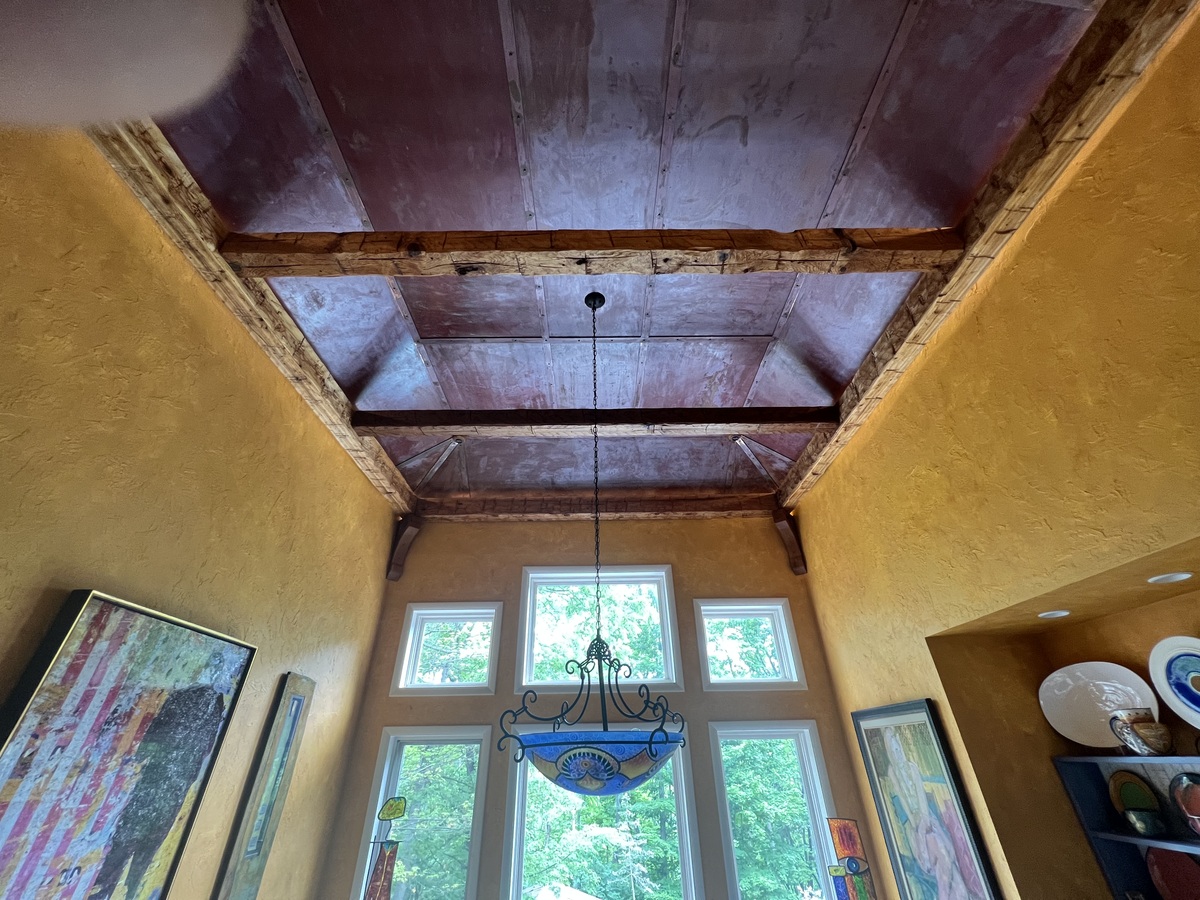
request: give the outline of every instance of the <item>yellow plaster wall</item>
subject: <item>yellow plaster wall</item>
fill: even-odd
[[[260,897],[313,897],[357,701],[382,601],[391,511],[304,403],[187,264],[82,135],[0,134],[0,696],[7,693],[70,589],[93,587],[246,640],[260,647],[245,694],[236,712],[171,892],[172,900],[209,897],[278,678],[291,669],[318,682],[311,717]]]
[[[770,519],[731,519],[712,521],[642,521],[604,522],[602,529],[603,562],[607,565],[672,565],[685,693],[668,695],[671,705],[686,715],[699,833],[701,869],[708,898],[727,896],[708,723],[727,720],[816,719],[837,814],[860,819],[862,810],[805,579],[794,576],[787,566],[785,551]],[[347,774],[344,802],[330,850],[323,897],[346,897],[355,874],[382,728],[397,725],[496,724],[502,711],[521,705],[515,691],[518,616],[523,566],[592,566],[592,526],[586,522],[453,524],[437,522],[427,525],[414,544],[401,579],[388,593],[364,697],[353,764]],[[450,600],[503,601],[496,695],[470,697],[393,697],[389,695],[407,603]],[[694,598],[788,597],[808,687],[807,691],[705,692],[700,689]],[[488,774],[479,898],[493,900],[501,896],[501,869],[510,757],[493,750]]]
[[[1151,69],[1138,92],[1107,131],[1093,140],[1067,181],[1022,230],[838,460],[798,507],[811,570],[810,583],[847,729],[851,710],[922,697],[946,700],[925,640],[928,636],[1200,533],[1200,256],[1196,243],[1200,197],[1200,31],[1192,27]],[[948,715],[952,747],[962,767],[1007,896],[1063,898],[1081,894],[1056,891],[1047,873],[1009,866],[955,724]],[[1041,858],[1038,827],[1024,827],[999,836],[1025,862]],[[1029,684],[1000,685],[995,690],[1028,691]]]

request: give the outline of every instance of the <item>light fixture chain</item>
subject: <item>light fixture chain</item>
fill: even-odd
[[[596,633],[599,640],[601,631],[600,587],[601,575],[600,546],[599,466],[598,441],[598,362],[597,339],[597,309],[592,307],[592,343],[593,383],[593,422],[592,426],[593,446],[593,514],[595,554],[595,589]]]

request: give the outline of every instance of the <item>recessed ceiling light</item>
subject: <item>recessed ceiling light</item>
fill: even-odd
[[[1172,573],[1167,573],[1154,576],[1147,579],[1148,583],[1155,584],[1168,584],[1180,582],[1190,579],[1194,574],[1191,572],[1174,572]]]
[[[1065,617],[1070,615],[1070,611],[1066,610],[1050,610],[1038,614],[1038,618],[1047,619],[1056,619]]]

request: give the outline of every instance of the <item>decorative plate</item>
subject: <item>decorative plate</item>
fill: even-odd
[[[1108,725],[1114,710],[1147,707],[1158,717],[1158,701],[1151,687],[1133,671],[1114,663],[1094,661],[1075,664],[1059,669],[1044,680],[1039,691],[1039,701],[1046,719],[1060,734],[1082,745],[1096,747],[1121,747],[1121,742]]]
[[[1200,835],[1200,774],[1190,773],[1181,773],[1171,781],[1168,791],[1169,798],[1173,806],[1184,819],[1192,831]]]
[[[1148,850],[1145,858],[1151,879],[1164,900],[1195,900],[1200,894],[1200,862],[1190,854],[1154,847]]]
[[[1200,728],[1200,639],[1182,636],[1164,638],[1152,650],[1149,659],[1149,670],[1155,687],[1168,706],[1190,725]]]
[[[1157,796],[1149,784],[1136,774],[1125,769],[1113,773],[1109,779],[1109,792],[1110,800],[1119,812],[1124,813],[1128,810],[1149,810],[1158,811],[1160,806]]]

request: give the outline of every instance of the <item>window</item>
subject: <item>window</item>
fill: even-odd
[[[574,685],[579,680],[564,670],[566,660],[583,659],[596,631],[594,597],[595,571],[587,569],[525,568],[520,627],[522,653],[518,668],[518,693],[529,686]],[[652,567],[604,567],[601,572],[602,632],[615,656],[632,667],[631,683],[648,683],[660,689],[683,689],[677,674],[678,642],[674,619],[674,607],[669,566]]]
[[[806,687],[787,599],[779,598],[748,600],[714,599],[697,599],[695,603],[701,659],[701,673],[705,689],[802,689]]]
[[[408,605],[402,642],[391,694],[494,694],[494,677],[500,619],[500,603],[416,603]]]
[[[763,723],[735,722],[710,723],[719,807],[730,896],[748,900],[776,900],[782,896],[802,900],[832,900],[834,894],[828,881],[827,866],[836,865],[825,819],[835,815],[822,764],[815,721]]]
[[[699,877],[692,811],[691,780],[687,752],[685,748],[675,754],[657,775],[627,794],[601,797],[583,796],[558,788],[525,762],[511,767],[509,806],[515,812],[508,826],[504,884],[509,885],[508,900],[574,900],[584,897],[648,900],[701,900],[696,883]]]
[[[385,728],[376,770],[375,800],[368,812],[354,896],[363,897],[382,841],[396,841],[398,846],[390,900],[417,898],[421,900],[467,900],[475,897],[487,767],[491,736],[491,726],[462,726]],[[377,820],[376,816],[386,800],[400,795],[407,799],[405,815],[391,822]]]

